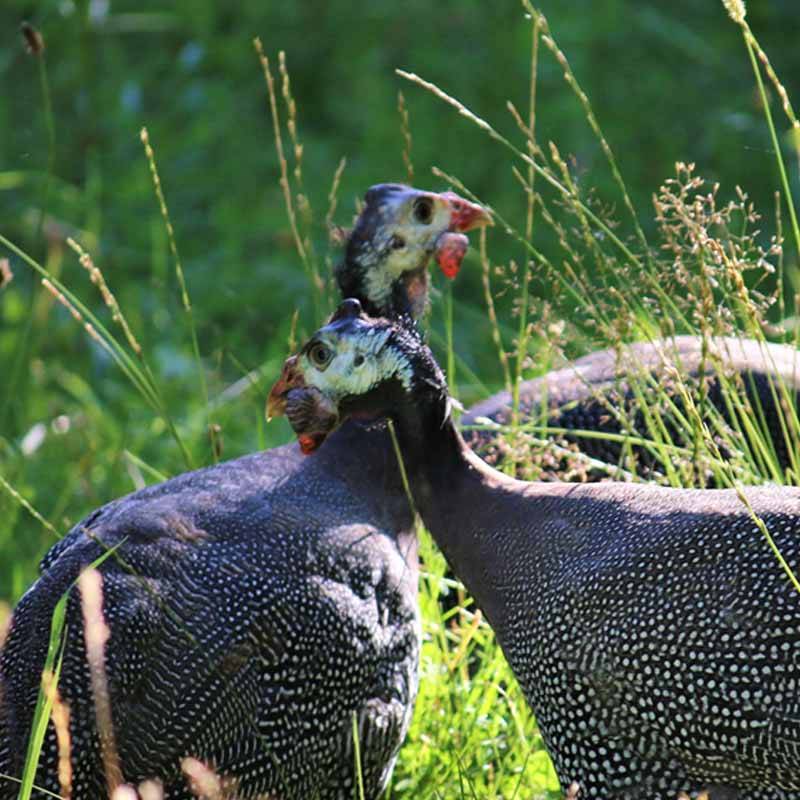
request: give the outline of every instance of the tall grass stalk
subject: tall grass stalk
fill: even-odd
[[[400,118],[401,132],[403,143],[402,157],[406,172],[406,178],[410,186],[414,181],[414,168],[411,154],[413,141],[410,126],[410,117],[403,92],[398,90],[397,103],[398,113]]]
[[[732,479],[732,484],[740,501],[744,506],[752,520],[764,538],[780,566],[789,579],[796,591],[800,594],[800,581],[791,567],[785,559],[764,521],[754,510],[741,483],[737,479]],[[724,463],[725,461],[722,457],[715,441],[699,413],[696,405],[690,394],[682,388],[683,401],[703,430],[704,438],[710,450],[716,453],[717,457]]]
[[[528,322],[530,275],[532,265],[526,252],[521,262],[521,282],[519,293],[517,312],[519,316],[517,335],[515,368],[513,384],[511,413],[513,425],[519,424],[520,391],[525,363],[528,356],[529,328]],[[540,35],[542,29],[541,20],[536,16],[532,21],[530,67],[528,122],[527,127],[530,152],[534,151],[536,139],[535,133],[536,123],[536,103],[538,79],[538,54]],[[527,180],[524,185],[527,205],[524,234],[526,242],[532,241],[534,220],[535,202],[534,192],[536,173],[531,162],[528,166]],[[516,468],[515,464],[518,448],[513,448],[512,469]]]
[[[796,116],[787,91],[777,75],[766,53],[761,47],[746,20],[746,6],[742,0],[721,0],[731,19],[740,27],[756,81],[762,106],[769,131],[782,186],[784,197],[788,207],[797,253],[800,257],[800,228],[784,162],[780,143],[778,139],[770,108],[769,98],[766,92],[758,61],[760,60],[781,101],[782,107],[792,126],[798,158],[800,165],[800,121]]]
[[[780,142],[777,135],[770,107],[770,103],[765,88],[757,60],[753,42],[754,38],[747,28],[744,38],[756,80],[766,121],[768,126],[785,199],[789,213],[796,251],[800,256],[800,228],[783,156]]]
[[[643,254],[649,255],[649,246],[620,170],[615,156],[601,128],[588,97],[580,85],[572,69],[566,56],[557,44],[545,16],[527,0],[522,0],[522,5],[543,33],[542,41],[555,57],[564,73],[564,78],[580,102],[587,120],[608,162],[615,182],[621,194],[634,226]]]
[[[780,99],[783,110],[791,125],[792,143],[795,149],[798,161],[798,166],[800,170],[800,122],[796,115],[787,90],[779,78],[767,54],[763,49],[746,21],[746,9],[742,0],[723,0],[723,4],[734,22],[741,27],[745,40],[755,52],[762,64],[765,72]]]
[[[40,688],[38,693],[26,755],[18,800],[28,800],[34,787],[34,779],[52,710],[63,662],[64,649],[68,630],[66,622],[66,608],[71,591],[78,584],[79,576],[63,594],[55,605],[51,620],[48,649],[43,668]],[[108,557],[113,556],[125,540],[109,549],[89,565],[81,572],[97,569]]]
[[[328,208],[325,219],[326,227],[327,231],[332,231],[334,227],[334,220],[338,204],[338,195],[343,174],[347,164],[347,157],[342,157],[339,162],[333,176],[330,189],[328,193]]]
[[[530,156],[523,152],[485,120],[480,117],[455,98],[443,91],[439,87],[415,74],[401,69],[395,69],[396,74],[412,83],[417,84],[456,109],[459,114],[474,124],[532,168],[540,176],[566,199],[579,205],[587,216],[608,238],[620,251],[631,264],[638,265],[640,261],[630,248],[620,239],[612,229],[578,198],[573,197],[569,191],[552,173],[541,166]]]
[[[252,42],[262,68],[266,85],[273,128],[274,141],[280,170],[280,183],[294,244],[310,282],[314,315],[314,320],[321,317],[323,303],[322,298],[324,287],[315,262],[299,232],[298,222],[288,171],[288,164],[285,156],[274,80],[269,60],[264,51],[260,38],[256,37]]]
[[[358,726],[358,720],[356,712],[352,713],[352,730],[354,753],[355,771],[357,794],[354,800],[365,800],[365,793],[363,779],[363,773],[361,761],[360,744],[360,740]]]
[[[512,391],[512,382],[508,356],[504,346],[493,296],[491,284],[491,265],[487,251],[486,238],[486,228],[481,228],[479,234],[479,251],[482,270],[482,283],[485,301],[491,329],[492,338],[497,350],[498,358],[502,368],[505,389],[510,395]]]
[[[179,286],[183,308],[187,318],[191,339],[193,355],[203,398],[206,417],[206,429],[211,441],[212,459],[217,460],[218,445],[216,441],[217,429],[212,420],[207,381],[204,366],[201,357],[194,316],[176,239],[157,166],[154,150],[151,144],[147,128],[143,127],[139,133],[149,167],[154,189],[165,228]]]

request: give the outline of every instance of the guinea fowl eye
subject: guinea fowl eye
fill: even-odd
[[[390,244],[392,249],[396,250],[403,249],[406,244],[405,240],[401,237],[397,235],[393,235]]]
[[[430,224],[433,216],[433,204],[430,198],[422,197],[415,201],[413,212],[415,219],[422,224]]]
[[[325,345],[321,343],[316,343],[309,351],[308,356],[313,365],[319,368],[323,368],[328,365],[333,355],[332,351]]]
[[[363,355],[359,354],[357,355],[356,355],[353,362],[355,367],[359,367],[364,364],[365,359]]]

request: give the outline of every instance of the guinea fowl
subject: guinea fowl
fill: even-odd
[[[582,454],[614,466],[624,462],[624,444],[617,438],[587,437],[568,433],[576,429],[614,435],[629,433],[653,440],[655,428],[663,424],[656,437],[667,433],[672,444],[691,448],[686,426],[676,422],[675,411],[686,414],[678,383],[691,393],[697,406],[702,409],[698,388],[702,373],[708,403],[732,431],[742,427],[740,418],[745,414],[773,448],[771,459],[781,472],[798,466],[800,455],[791,451],[799,434],[793,419],[800,416],[800,366],[796,348],[731,337],[712,337],[705,343],[697,336],[678,336],[673,339],[638,343],[591,353],[568,366],[523,383],[520,388],[520,424],[539,418],[552,428],[568,430],[563,437]],[[505,425],[511,421],[511,395],[504,391],[470,408],[462,419],[465,441],[495,466],[503,461],[503,448],[498,446],[498,431],[486,425],[486,421]],[[596,480],[607,477],[609,470],[586,468],[585,459],[568,458],[543,465],[541,479]],[[645,447],[634,443],[630,448],[638,474],[650,477],[659,466],[658,459]],[[765,473],[770,474],[762,452],[753,457]],[[730,402],[730,386],[735,386],[741,408]],[[713,475],[700,475],[702,483],[713,484]],[[724,444],[721,455],[731,455]]]
[[[648,484],[597,483],[584,485],[520,482],[491,469],[469,450],[452,422],[445,378],[416,332],[395,322],[365,317],[356,301],[350,299],[286,366],[269,399],[272,412],[285,412],[296,432],[325,454],[327,433],[351,416],[393,419],[415,506],[453,568],[485,612],[535,714],[563,787],[579,783],[581,800],[632,799],[675,800],[679,792],[709,791],[712,800],[788,800],[800,797],[800,599],[740,496],[733,490],[676,490]],[[794,570],[800,565],[800,490],[762,486],[745,490],[748,501]]]
[[[191,797],[180,767],[186,757],[202,761],[223,778],[226,796],[330,800],[355,796],[354,723],[358,729],[364,798],[376,798],[385,786],[408,725],[416,693],[419,640],[416,546],[407,498],[394,472],[395,457],[387,436],[351,424],[332,437],[322,457],[308,462],[292,444],[176,477],[114,501],[87,516],[45,555],[39,578],[18,603],[0,660],[0,797],[15,797],[19,785],[1,778],[21,774],[47,648],[50,622],[57,600],[68,590],[67,628],[59,690],[69,707],[73,800],[108,796],[103,759],[107,730],[99,733],[86,657],[80,597],[73,585],[80,572],[110,548],[119,548],[101,564],[104,616],[110,631],[104,658],[118,767],[116,778],[134,784],[153,777],[162,782],[166,798]],[[431,254],[452,272],[465,252],[463,232],[489,221],[486,211],[450,193],[437,194],[388,183],[370,188],[336,277],[374,309],[393,315],[422,311],[418,287],[426,285],[425,268]],[[49,725],[35,785],[59,792],[57,739]]]

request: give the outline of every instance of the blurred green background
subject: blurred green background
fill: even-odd
[[[515,0],[459,0],[356,3],[339,0],[273,3],[245,2],[24,2],[4,0],[0,23],[0,231],[55,273],[105,321],[110,317],[64,238],[72,235],[91,251],[136,332],[195,465],[211,462],[206,413],[168,245],[139,136],[143,124],[149,129],[185,270],[213,404],[212,421],[220,426],[225,459],[290,438],[282,423],[266,430],[262,420],[264,395],[286,352],[292,313],[299,308],[299,333],[315,328],[305,275],[292,245],[280,188],[264,81],[251,41],[258,34],[277,72],[277,52],[285,49],[297,103],[305,186],[315,212],[310,234],[320,255],[335,259],[324,220],[331,181],[340,158],[347,157],[335,221],[347,226],[365,189],[374,182],[405,179],[396,92],[402,88],[411,117],[416,185],[445,188],[429,171],[434,164],[455,175],[510,220],[522,227],[526,206],[507,153],[440,101],[393,74],[399,66],[435,82],[519,143],[506,101],[527,107],[531,26]],[[721,183],[728,194],[740,183],[766,215],[762,228],[769,233],[777,179],[775,162],[741,35],[716,0],[577,0],[571,3],[544,0],[541,4],[616,153],[645,229],[652,229],[651,196],[679,160],[696,162],[699,174]],[[154,478],[146,464],[167,475],[187,468],[177,445],[109,358],[53,299],[19,257],[9,255],[14,280],[0,295],[0,473],[62,533],[91,509]],[[575,173],[608,205],[622,206],[602,154],[555,60],[542,50],[539,76],[539,138],[574,156]],[[461,399],[471,402],[499,385],[500,373],[484,309],[478,264],[473,254],[453,289]],[[33,578],[37,560],[54,538],[13,499],[0,490],[0,600],[12,602]],[[794,99],[800,96],[800,15],[797,0],[760,0],[748,3],[748,19]],[[42,33],[54,125],[52,176],[39,58],[27,52],[18,26],[27,20]],[[523,257],[519,247],[496,228],[489,236],[493,262]],[[441,304],[435,297],[430,322],[436,346],[443,328]]]

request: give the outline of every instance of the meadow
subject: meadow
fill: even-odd
[[[728,4],[597,2],[590,9],[500,2],[489,19],[480,2],[378,4],[356,12],[344,1],[265,12],[254,2],[223,13],[213,2],[176,3],[170,11],[122,3],[45,3],[32,15],[26,3],[11,3],[23,31],[7,26],[0,61],[4,90],[0,184],[0,255],[8,275],[0,291],[0,604],[0,622],[28,585],[45,550],[88,511],[122,494],[184,471],[290,440],[285,422],[264,422],[264,398],[292,344],[316,327],[335,302],[329,274],[342,236],[369,184],[396,179],[431,188],[449,186],[492,207],[497,225],[478,237],[456,282],[437,276],[426,328],[455,395],[465,406],[599,347],[683,333],[728,334],[796,344],[798,339],[800,130],[791,101],[798,93],[800,27],[791,1]],[[420,589],[425,639],[415,720],[386,797],[517,798],[562,796],[533,719],[481,615],[445,573],[444,560],[421,528],[424,573]],[[684,422],[692,449],[673,449],[657,424],[647,445],[662,461],[661,482],[694,486],[701,463],[722,485],[800,481],[800,469],[777,470],[757,424],[724,437],[707,411],[688,400]],[[532,478],[557,433],[541,425],[505,431],[510,447]],[[460,607],[442,616],[440,594],[455,593]],[[788,413],[785,434],[797,445],[800,423]],[[642,403],[659,392],[641,376]],[[735,403],[742,389],[733,382],[726,388]],[[721,460],[720,447],[738,455]]]

